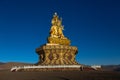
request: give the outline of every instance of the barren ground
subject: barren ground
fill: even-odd
[[[120,80],[120,72],[109,72],[111,71],[107,72],[106,70],[106,72],[102,71],[68,71],[60,72],[62,71],[47,72],[11,72],[8,70],[0,70],[0,80]]]

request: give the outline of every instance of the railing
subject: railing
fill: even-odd
[[[36,66],[32,65],[34,66],[15,66],[11,68],[11,71],[15,71],[13,70],[18,71],[20,69],[27,69],[40,68],[44,68],[42,69],[49,68],[80,68],[82,66],[80,65],[40,65]]]

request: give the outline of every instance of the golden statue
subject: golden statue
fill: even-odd
[[[64,38],[63,32],[61,31],[63,31],[62,20],[63,19],[59,19],[59,16],[58,18],[57,13],[55,13],[51,22],[52,26],[51,25],[50,36],[53,37],[60,38]]]
[[[70,40],[69,40],[64,36],[63,31],[64,29],[62,23],[62,18],[58,19],[60,18],[58,16],[56,12],[53,16],[51,23],[52,25],[50,31],[50,37],[48,39],[48,43],[61,44],[70,45]]]

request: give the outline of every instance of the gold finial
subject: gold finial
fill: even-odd
[[[54,15],[57,15],[57,12],[55,12]]]

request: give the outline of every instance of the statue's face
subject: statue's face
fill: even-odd
[[[54,16],[54,20],[57,21],[58,20],[58,16]]]

